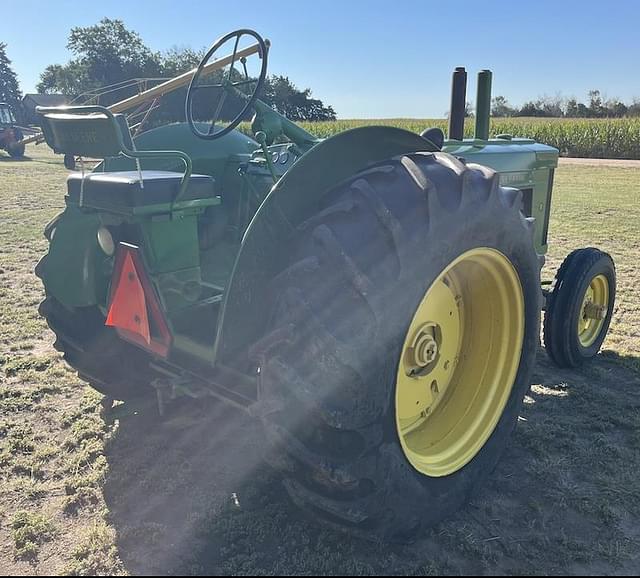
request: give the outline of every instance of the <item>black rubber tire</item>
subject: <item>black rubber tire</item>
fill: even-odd
[[[615,265],[610,255],[595,248],[590,247],[575,250],[566,257],[557,272],[546,302],[543,330],[545,347],[548,355],[557,366],[564,368],[575,368],[595,357],[598,353],[606,337],[615,305],[616,285]],[[605,275],[609,283],[610,290],[606,316],[599,336],[591,346],[586,348],[579,342],[577,325],[585,293],[593,278],[601,274]]]
[[[7,150],[8,154],[13,158],[23,158],[25,151],[25,145],[19,142],[15,142],[8,145]]]
[[[541,301],[540,272],[541,262],[532,245],[533,221],[520,214],[521,198],[519,191],[499,187],[496,173],[478,165],[468,165],[444,153],[418,153],[385,161],[355,176],[328,194],[315,216],[300,226],[290,244],[291,264],[272,281],[266,304],[272,311],[268,330],[252,350],[259,369],[259,409],[267,437],[278,448],[268,459],[283,471],[285,486],[293,501],[317,517],[365,537],[375,539],[408,539],[421,527],[432,526],[461,506],[494,468],[516,423],[530,379],[539,342]],[[520,277],[525,301],[525,337],[517,375],[510,398],[495,431],[479,453],[465,468],[445,478],[429,478],[415,471],[405,457],[395,428],[394,390],[396,371],[405,333],[427,288],[456,256],[476,247],[493,247],[508,257]]]
[[[39,311],[57,337],[53,347],[63,354],[65,361],[78,372],[79,377],[101,393],[114,400],[131,401],[155,395],[155,391],[151,385],[151,380],[157,376],[149,367],[150,356],[138,348],[121,340],[113,329],[104,325],[104,317],[97,307],[90,307],[69,309],[49,295],[40,305]]]
[[[75,171],[76,169],[76,159],[75,155],[71,154],[65,154],[63,158],[63,163],[65,167],[66,168],[71,171]]]

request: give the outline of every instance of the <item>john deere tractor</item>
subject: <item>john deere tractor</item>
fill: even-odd
[[[19,158],[24,156],[25,148],[24,144],[21,142],[24,136],[21,129],[17,126],[15,117],[12,109],[7,103],[0,103],[0,148],[6,151],[12,158]]]
[[[614,308],[615,274],[611,257],[593,248],[581,249],[568,256],[552,284],[541,284],[557,149],[505,134],[489,140],[490,71],[479,73],[475,138],[463,140],[466,71],[454,71],[449,136],[434,128],[418,134],[391,127],[367,126],[320,140],[258,100],[267,70],[268,44],[252,30],[237,30],[216,41],[191,76],[185,108],[187,122],[155,128],[132,139],[124,116],[97,106],[40,109],[46,142],[58,153],[104,160],[92,170],[69,175],[65,209],[44,230],[50,249],[35,269],[47,292],[40,310],[56,336],[55,346],[80,376],[108,398],[130,402],[156,396],[161,407],[179,396],[216,396],[261,420],[292,500],[318,518],[376,539],[397,538],[437,522],[460,506],[494,468],[518,420],[538,349],[542,311],[547,352],[558,365],[572,368],[595,356],[605,337]],[[235,130],[250,111],[253,138]],[[237,103],[233,118],[219,119],[224,103]],[[198,103],[208,105],[208,123],[197,113]],[[254,75],[246,70],[252,61],[260,71]],[[219,57],[227,45],[232,56]]]

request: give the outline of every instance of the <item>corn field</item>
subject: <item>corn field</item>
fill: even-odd
[[[491,120],[491,136],[506,133],[521,137],[526,137],[558,148],[562,156],[574,157],[601,158],[640,159],[640,118],[604,119],[559,119],[537,118],[500,118]],[[343,120],[320,122],[304,122],[300,123],[305,129],[319,137],[328,137],[345,130],[366,125],[386,125],[395,126],[418,132],[430,127],[439,127],[446,131],[447,121],[442,119],[393,119],[373,120]],[[468,119],[465,128],[465,136],[473,137],[473,119]]]

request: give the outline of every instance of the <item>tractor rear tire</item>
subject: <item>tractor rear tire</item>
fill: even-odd
[[[520,192],[498,186],[498,176],[488,168],[465,163],[445,153],[417,153],[388,160],[365,170],[328,193],[315,215],[298,227],[287,250],[292,251],[289,265],[270,282],[266,305],[272,311],[267,331],[252,349],[259,376],[259,413],[274,450],[267,459],[284,473],[284,485],[293,501],[311,514],[331,524],[370,539],[405,540],[422,528],[434,525],[460,507],[493,470],[515,426],[528,388],[539,341],[541,300],[540,273],[541,263],[532,241],[533,221],[522,216]],[[513,320],[521,329],[521,345],[513,357],[514,369],[503,406],[486,440],[471,460],[445,475],[428,475],[409,460],[396,419],[396,388],[407,332],[428,288],[458,259],[475,251],[502,256],[516,276],[522,290],[522,318]],[[485,342],[496,352],[510,344],[493,342],[491,323],[487,324]],[[490,310],[490,303],[475,303],[476,311]],[[465,289],[474,292],[469,278]]]
[[[566,257],[559,269],[547,298],[543,332],[546,351],[553,362],[561,368],[575,368],[595,357],[598,353],[606,337],[611,320],[615,303],[616,287],[616,277],[615,266],[611,256],[595,248],[590,247],[575,250]],[[586,311],[586,301],[591,298],[596,301],[602,301],[599,306],[604,307],[604,317],[599,320],[595,319],[589,320]]]
[[[155,376],[149,367],[149,356],[141,350],[121,340],[113,329],[104,325],[104,317],[97,307],[67,308],[52,296],[47,296],[39,308],[40,315],[44,317],[56,337],[54,348],[63,354],[65,361],[78,372],[79,377],[108,398],[125,401],[133,401],[152,396],[155,392],[151,385],[151,381]]]

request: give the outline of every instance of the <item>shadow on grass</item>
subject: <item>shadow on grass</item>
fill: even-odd
[[[110,511],[110,521],[117,530],[119,552],[128,571],[133,574],[271,574],[386,574],[394,571],[404,546],[382,547],[378,545],[350,537],[331,528],[320,526],[292,505],[279,480],[263,461],[260,427],[252,419],[219,403],[211,402],[206,406],[185,404],[163,423],[152,417],[133,417],[123,420],[108,453],[110,468],[104,496]]]
[[[606,357],[582,371],[558,371],[541,351],[533,386],[512,442],[489,482],[460,513],[406,545],[372,544],[320,526],[300,513],[290,502],[276,476],[264,465],[259,424],[243,414],[216,402],[180,405],[163,421],[138,415],[123,419],[108,452],[110,470],[105,489],[111,522],[117,530],[119,552],[130,574],[358,574],[527,573],[632,571],[637,566],[638,536],[633,529],[640,509],[640,484],[635,473],[640,465],[640,405],[633,390],[634,376]]]
[[[11,157],[7,154],[3,154],[0,151],[0,164],[4,163],[11,164],[35,163],[43,165],[50,165],[64,168],[64,163],[62,157],[57,155],[52,158],[50,157],[30,156],[28,155],[18,158]]]
[[[601,353],[603,358],[613,361],[617,363],[622,366],[632,370],[640,374],[640,353],[637,355],[626,354],[622,355],[612,350],[606,350]],[[639,389],[640,392],[640,386]]]
[[[9,156],[8,154],[2,154],[0,151],[0,163],[6,163],[4,162],[14,163],[18,163],[29,162],[35,160],[30,157],[26,156],[25,156],[17,158]]]

